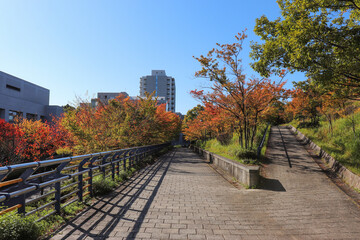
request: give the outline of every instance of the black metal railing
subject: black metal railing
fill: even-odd
[[[164,144],[130,148],[71,157],[12,165],[0,167],[0,203],[5,209],[0,212],[0,215],[17,209],[19,213],[26,216],[37,213],[42,210],[55,209],[43,216],[39,217],[38,221],[56,213],[60,213],[61,209],[76,201],[83,201],[83,198],[88,195],[93,196],[93,181],[94,177],[101,175],[105,178],[110,177],[114,180],[116,175],[119,175],[122,170],[126,171],[144,158],[157,152],[170,144]],[[26,212],[26,206],[37,206]],[[48,197],[51,201],[40,201]]]
[[[261,141],[257,149],[257,160],[260,161],[261,153],[263,146],[264,146],[267,133],[268,129],[270,125],[269,123],[266,128]]]

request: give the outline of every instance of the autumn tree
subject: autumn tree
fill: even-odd
[[[200,104],[187,112],[191,114],[186,118],[186,122],[183,126],[183,130],[186,139],[191,141],[200,139],[204,140],[209,137],[216,137],[218,138],[225,134],[233,133],[233,125],[232,116],[228,112],[221,108],[206,101],[203,106]],[[193,115],[194,111],[197,114]]]
[[[57,129],[55,125],[52,126],[46,122],[43,122],[40,120],[35,121],[31,120],[24,119],[20,120],[17,120],[16,124],[22,133],[22,138],[23,142],[21,143],[24,147],[22,154],[23,161],[38,161],[53,157],[57,149],[66,146],[65,141],[61,138],[63,137],[61,131]]]
[[[123,125],[122,141],[127,143],[130,146],[134,146],[154,144],[173,140],[174,137],[180,132],[181,122],[179,117],[174,113],[165,111],[165,104],[159,105],[158,106],[157,99],[153,99],[153,95],[148,95],[144,98],[140,98],[139,100],[130,100],[125,103],[126,116]]]
[[[272,124],[273,125],[277,125],[285,123],[289,121],[289,118],[286,111],[286,103],[285,103],[282,101],[276,100],[272,102],[269,107],[264,113],[261,117],[262,118],[261,120]]]
[[[307,77],[331,91],[338,90],[342,95],[351,99],[359,99],[360,93],[360,27],[359,23],[360,19],[360,0],[277,0],[281,11],[281,17],[271,22],[265,15],[256,20],[255,33],[260,36],[263,42],[259,43],[253,43],[251,56],[255,61],[252,65],[253,69],[258,72],[263,76],[267,77],[273,72],[279,73],[281,68],[286,68],[293,72],[298,71],[306,73]]]
[[[258,79],[256,78],[246,79],[246,76],[242,73],[241,62],[239,55],[242,49],[242,44],[246,36],[244,32],[235,36],[237,41],[232,44],[217,44],[217,48],[212,49],[206,56],[202,56],[194,58],[201,64],[202,69],[194,74],[197,77],[201,77],[209,79],[213,83],[208,94],[201,91],[192,91],[193,96],[205,103],[210,103],[228,112],[236,122],[234,127],[239,134],[239,142],[241,146],[247,149],[252,148],[254,143],[255,138],[258,127],[260,115],[269,107],[270,103],[283,97],[285,92],[283,88],[284,82],[279,85],[267,78]]]
[[[341,116],[345,116],[354,112],[348,110],[352,109],[353,101],[350,100],[339,95],[337,91],[328,91],[309,79],[306,81],[295,83],[295,89],[292,95],[292,101],[288,103],[287,111],[293,114],[293,118],[299,119],[303,121],[302,126],[308,126],[305,121],[310,120],[309,126],[316,126],[319,124],[320,116],[324,116],[327,121],[329,125],[329,131],[332,132],[333,126],[333,121],[337,118]]]
[[[89,104],[82,104],[76,109],[67,111],[61,120],[61,124],[72,136],[74,143],[74,152],[78,154],[88,153],[137,146],[155,144],[166,142],[171,140],[180,132],[181,122],[178,116],[174,113],[165,111],[165,106],[157,104],[157,99],[150,95],[144,98],[133,100],[128,97],[120,94],[119,96],[111,100],[106,105],[100,102],[96,108],[92,108]]]
[[[292,92],[292,100],[288,103],[286,107],[286,111],[292,115],[291,119],[297,119],[301,121],[303,126],[311,126],[313,127],[318,126],[320,118],[320,114],[318,110],[320,103],[320,94],[314,86],[316,85],[310,83],[310,81],[305,82],[301,82],[295,85],[295,89]]]
[[[24,149],[25,145],[24,146],[24,141],[22,137],[23,133],[17,125],[8,123],[4,120],[0,118],[0,166],[15,164],[21,162]]]
[[[75,154],[82,154],[91,152],[92,150],[97,151],[101,151],[102,145],[105,141],[99,136],[102,136],[99,130],[99,125],[97,125],[95,117],[96,109],[91,108],[88,104],[82,104],[75,109],[71,110],[65,112],[63,116],[60,120],[60,125],[69,132],[71,136],[74,143],[73,150]]]

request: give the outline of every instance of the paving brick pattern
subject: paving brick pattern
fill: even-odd
[[[264,168],[265,177],[262,181],[262,189],[251,190],[237,189],[220,176],[195,154],[186,149],[178,149],[143,171],[109,196],[99,199],[88,209],[80,214],[72,221],[66,224],[52,239],[360,239],[360,209],[325,176],[303,148],[285,127],[275,128],[273,129],[267,155],[271,161]],[[286,143],[284,148],[282,137]]]

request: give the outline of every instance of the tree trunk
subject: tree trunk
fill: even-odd
[[[254,125],[252,134],[251,143],[251,148],[253,148],[254,139],[256,134],[257,128],[257,121],[258,117],[258,113],[257,111],[255,117],[254,121]]]

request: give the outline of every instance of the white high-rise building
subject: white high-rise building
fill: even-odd
[[[145,97],[145,92],[151,93],[155,92],[155,96],[162,98],[164,98],[167,104],[167,110],[170,111],[175,112],[175,99],[176,95],[175,80],[173,77],[169,76],[166,75],[165,70],[152,70],[152,74],[147,76],[144,76],[140,78],[140,97]]]

